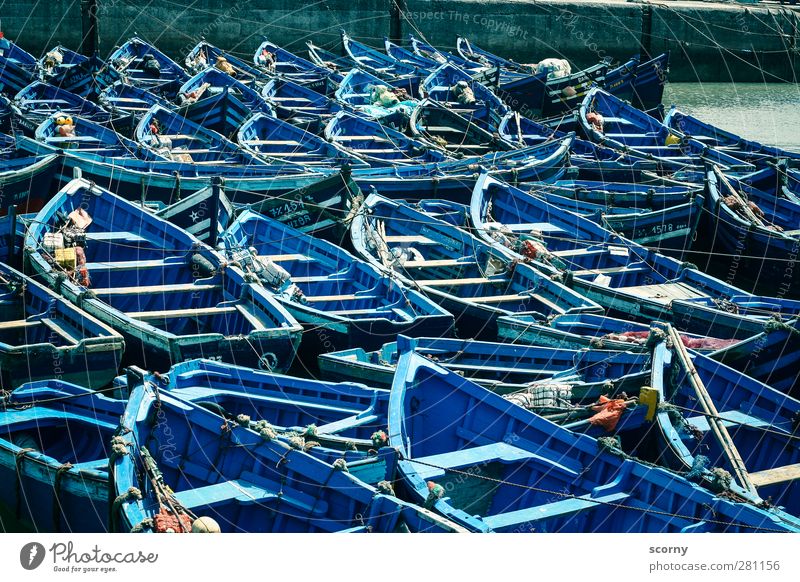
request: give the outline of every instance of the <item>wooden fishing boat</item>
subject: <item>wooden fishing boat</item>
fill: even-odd
[[[230,421],[225,422],[225,438],[220,439],[220,419],[217,414],[159,389],[158,378],[142,373],[143,379],[134,383],[116,442],[129,453],[115,457],[110,466],[112,494],[118,501],[112,509],[112,531],[161,532],[208,531],[210,525],[228,532],[325,532],[458,531],[458,527],[430,512],[380,492],[390,490],[385,486],[379,491],[338,466],[326,463],[264,430],[259,432]],[[130,488],[135,488],[141,495],[131,495]]]
[[[57,533],[106,532],[109,505],[108,466],[111,440],[124,408],[124,402],[84,387],[53,379],[27,384],[0,399],[0,501],[4,515],[12,516],[17,522],[34,531]]]
[[[487,241],[498,242],[545,269],[542,263],[550,264],[558,278],[586,297],[602,305],[613,315],[647,321],[658,319],[671,322],[684,331],[712,337],[737,337],[743,318],[753,317],[763,324],[764,315],[757,315],[764,300],[697,270],[694,265],[676,260],[622,238],[578,215],[558,208],[517,188],[503,184],[484,174],[477,181],[470,210],[472,222],[478,236]],[[793,316],[799,303],[784,300],[766,299],[772,309]]]
[[[185,69],[193,75],[201,72],[210,66],[216,66],[220,61],[220,57],[233,68],[236,79],[250,85],[265,82],[271,77],[263,70],[255,67],[244,60],[205,41],[201,41],[191,49],[184,60]]]
[[[214,67],[210,67],[196,74],[180,87],[176,101],[181,107],[181,114],[208,128],[228,136],[234,134],[244,120],[257,113],[273,115],[272,109],[252,84],[247,84]],[[237,101],[244,106],[238,108],[229,104]],[[224,109],[219,107],[218,102],[225,99]],[[226,128],[222,131],[215,128]]]
[[[706,225],[702,230],[712,252],[719,255],[713,258],[725,267],[735,265],[743,269],[742,278],[755,283],[762,293],[778,294],[783,297],[800,298],[800,283],[791,266],[800,249],[800,203],[778,196],[776,191],[764,192],[750,186],[745,179],[737,179],[714,167],[707,174]]]
[[[800,153],[790,151],[780,148],[745,139],[733,133],[704,122],[696,117],[683,112],[673,105],[664,117],[663,125],[680,136],[685,136],[693,138],[711,147],[720,149],[744,161],[763,166],[766,161],[782,158],[794,160],[800,160]]]
[[[67,116],[59,112],[50,115],[36,129],[34,137],[37,141],[61,150],[67,150],[98,158],[115,158],[148,159],[165,161],[167,158],[121,135],[109,127],[78,116],[69,116],[72,128],[65,136],[61,125]]]
[[[119,81],[103,89],[98,98],[98,103],[109,111],[118,116],[126,115],[138,119],[154,105],[160,105],[166,108],[173,107],[172,103],[167,99],[142,87],[132,85]]]
[[[359,66],[357,61],[353,59],[348,55],[337,54],[318,45],[310,41],[306,41],[307,51],[310,60],[316,65],[320,67],[325,68],[332,72],[338,73]]]
[[[418,76],[417,67],[399,61],[378,50],[351,38],[346,32],[342,31],[342,42],[344,49],[349,57],[361,68],[371,73],[380,77],[405,77]]]
[[[372,439],[386,428],[389,391],[349,382],[336,383],[304,379],[218,363],[208,360],[191,360],[171,367],[166,384],[159,387],[172,395],[196,404],[229,420],[237,421],[257,431],[262,427],[269,426],[276,436],[289,442],[304,439],[308,445],[305,449],[310,455],[329,463],[345,461],[349,473],[372,485],[385,480],[393,481],[397,461],[395,451]]]
[[[456,43],[456,49],[459,55],[468,61],[482,63],[488,67],[494,67],[531,74],[535,72],[534,68],[530,65],[518,63],[495,54],[483,49],[472,43],[465,37],[458,36]]]
[[[201,124],[191,121],[170,110],[155,104],[141,118],[135,129],[135,138],[138,143],[156,153],[172,160],[190,164],[207,165],[220,166],[256,166],[266,164],[258,158],[244,151],[217,132],[207,129]]]
[[[602,446],[598,440],[563,428],[410,351],[399,358],[389,405],[389,443],[400,449],[399,471],[412,498],[474,532],[675,532],[798,531],[798,520],[776,509],[761,509],[751,504],[737,503],[709,491],[672,472],[643,463]]]
[[[33,153],[19,148],[15,139],[0,133],[0,193],[0,216],[5,216],[11,207],[15,207],[15,212],[22,213],[38,211],[48,199],[59,162],[59,155],[53,152]]]
[[[483,128],[492,126],[486,117],[480,122],[478,117],[461,115],[439,103],[425,99],[412,113],[409,125],[412,135],[424,140],[433,145],[452,155],[480,156],[493,151],[506,151],[516,148],[513,144],[502,139],[495,133]],[[481,114],[480,110],[475,110],[474,114]]]
[[[224,258],[184,231],[141,208],[81,179],[76,179],[59,192],[42,210],[24,237],[30,270],[65,297],[125,336],[127,360],[165,371],[171,363],[198,356],[213,357],[231,362],[279,370],[288,367],[294,357],[302,327],[259,285],[248,283],[240,270],[229,264],[223,268]]]
[[[422,82],[420,86],[420,95],[425,98],[437,102],[453,112],[461,115],[485,129],[492,131],[496,129],[504,115],[509,111],[507,105],[487,87],[475,80],[465,71],[450,63],[442,65],[428,75]],[[472,95],[463,92],[467,88]]]
[[[452,331],[453,317],[419,292],[405,287],[372,266],[366,264],[334,244],[320,240],[265,216],[247,210],[239,215],[223,235],[229,258],[240,265],[245,272],[259,279],[289,313],[308,329],[303,342],[304,353],[315,357],[322,351],[360,346],[375,349],[389,337],[402,333],[408,335],[435,334],[446,336]],[[312,358],[304,358],[308,365],[312,365]]]
[[[540,384],[542,393],[555,383],[570,384],[606,384],[608,394],[614,387],[612,381],[626,375],[649,369],[649,354],[622,351],[575,349],[558,349],[501,343],[435,337],[409,338],[402,336],[397,341],[384,344],[375,352],[359,347],[321,354],[318,362],[323,377],[331,381],[345,381],[364,382],[376,387],[390,389],[400,353],[411,350],[457,373],[498,394],[507,394],[535,389]]]
[[[290,123],[269,115],[260,113],[252,116],[240,126],[236,140],[243,150],[270,163],[279,163],[298,166],[305,169],[315,167],[332,168],[347,165],[353,167],[369,167],[364,161],[340,148],[334,143],[329,142]]]
[[[156,216],[168,221],[189,233],[212,248],[216,248],[219,237],[230,224],[235,214],[235,209],[230,201],[223,191],[222,180],[213,180],[212,185],[202,189],[170,205],[163,205],[155,212]]]
[[[663,402],[656,414],[655,421],[663,448],[658,461],[680,470],[690,470],[718,491],[729,493],[732,497],[759,503],[769,499],[769,504],[796,515],[799,507],[797,492],[799,474],[800,451],[795,438],[800,402],[707,357],[697,354],[691,356],[682,345],[670,348],[662,341],[654,350],[651,386],[657,391],[659,402]]]
[[[643,157],[657,162],[665,172],[692,169],[702,169],[703,163],[715,163],[732,170],[745,172],[755,170],[754,166],[720,150],[708,146],[695,138],[683,138],[672,133],[655,118],[599,88],[594,88],[587,92],[579,111],[578,118],[584,133],[594,142],[615,149],[633,157]]]
[[[264,40],[256,50],[253,58],[255,66],[271,76],[277,76],[305,86],[325,95],[329,90],[328,82],[329,76],[332,82],[340,82],[341,75],[332,72],[328,69],[317,65],[306,59],[299,56],[268,41]]]
[[[366,161],[372,166],[388,166],[416,165],[447,160],[444,154],[420,141],[408,137],[400,132],[375,121],[363,118],[341,110],[328,123],[325,129],[325,139],[342,149]]]
[[[437,48],[409,33],[408,41],[414,54],[435,62],[441,65],[449,63],[469,73],[473,76],[485,72],[490,69],[483,63],[470,60],[458,55]]]
[[[419,55],[412,50],[397,44],[384,37],[384,49],[388,56],[407,65],[412,66],[420,70],[425,70],[432,71],[447,61],[444,58],[437,55],[436,58]],[[473,71],[472,67],[466,70]],[[483,70],[482,66],[478,71]]]
[[[488,244],[447,223],[406,205],[372,193],[351,222],[351,237],[356,252],[376,267],[393,274],[410,287],[419,289],[455,316],[459,336],[495,339],[497,317],[514,313],[533,315],[542,319],[552,314],[599,311],[599,307],[529,265],[512,260],[497,243]]]
[[[103,89],[120,80],[120,75],[115,69],[108,67],[105,61],[96,53],[88,57],[61,45],[57,45],[41,57],[38,62],[41,78],[48,83],[80,96],[94,100]]]
[[[156,48],[139,37],[133,37],[112,52],[107,61],[111,67],[118,71],[126,83],[142,87],[165,96],[170,99],[176,96],[178,88],[187,81],[189,76],[178,64]]]
[[[645,197],[632,198],[632,204],[619,203],[618,199],[601,203],[588,201],[581,195],[567,197],[559,195],[560,188],[551,189],[549,186],[535,187],[530,190],[535,195],[542,197],[549,203],[563,209],[586,217],[596,223],[641,245],[661,251],[673,250],[681,254],[691,248],[701,216],[705,200],[702,194],[693,193],[681,203],[654,208],[652,204],[648,205]]]
[[[57,378],[96,389],[107,385],[117,373],[124,349],[123,338],[110,328],[30,278],[0,262],[0,389],[10,390],[28,382]]]
[[[37,60],[29,53],[7,38],[3,37],[0,41],[0,91],[11,97],[37,79],[38,69]]]
[[[328,120],[342,109],[342,105],[334,100],[305,86],[286,79],[275,78],[267,82],[262,89],[261,94],[274,109],[278,117],[314,134],[321,135]]]
[[[39,125],[53,114],[58,112],[68,116],[80,116],[99,123],[107,124],[113,127],[118,126],[121,132],[130,126],[130,120],[126,118],[118,118],[101,107],[82,97],[60,88],[41,81],[34,81],[19,92],[14,98],[13,102],[21,129],[32,136]]]
[[[414,97],[418,94],[416,90],[410,91],[403,84],[382,79],[364,70],[354,68],[346,73],[336,89],[334,95],[337,101],[348,106],[352,109],[361,111],[368,117],[380,118],[387,117],[393,113],[404,123],[418,102]],[[392,105],[384,106],[376,97],[374,90],[383,87],[394,93],[398,101]]]
[[[632,104],[643,111],[649,111],[659,108],[662,104],[664,89],[667,83],[669,70],[670,52],[668,51],[638,64],[632,83],[633,89]]]

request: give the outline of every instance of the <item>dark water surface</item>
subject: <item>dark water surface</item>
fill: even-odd
[[[671,83],[666,86],[663,102],[666,108],[674,104],[682,110],[695,116],[702,120],[746,138],[792,150],[800,150],[800,84],[718,83]]]

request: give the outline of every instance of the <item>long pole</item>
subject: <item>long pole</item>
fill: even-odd
[[[82,41],[79,48],[79,52],[85,55],[91,56],[99,51],[99,34],[98,11],[98,0],[81,0]]]

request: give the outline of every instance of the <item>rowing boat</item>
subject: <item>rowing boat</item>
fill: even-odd
[[[397,61],[416,68],[420,70],[425,70],[432,71],[447,61],[443,58],[436,59],[416,54],[413,50],[404,47],[393,42],[389,38],[384,38],[384,50],[388,56]]]
[[[4,515],[9,515],[33,531],[55,533],[106,532],[109,506],[108,467],[109,445],[124,408],[124,402],[80,386],[53,379],[27,384],[0,399],[0,501]]]
[[[103,387],[111,381],[117,372],[124,348],[122,337],[110,328],[35,281],[0,262],[0,390],[10,390],[28,382],[57,378],[95,389]]]
[[[319,167],[328,168],[341,167],[345,165],[353,167],[369,167],[364,161],[340,148],[334,143],[329,142],[290,123],[269,115],[259,113],[252,116],[239,127],[236,140],[243,150],[270,163],[280,163],[307,168]]]
[[[525,64],[521,64],[497,55],[479,47],[471,42],[465,37],[458,36],[456,43],[456,50],[460,56],[469,61],[483,63],[487,66],[501,68],[508,70],[513,70],[530,74],[535,72],[533,66]]]
[[[453,53],[436,48],[411,34],[409,34],[408,40],[412,50],[416,55],[437,63],[437,66],[447,63],[449,63],[467,72],[471,75],[475,75],[486,72],[487,68],[485,64],[467,59]]]
[[[564,429],[411,351],[400,356],[389,402],[389,443],[400,449],[399,473],[413,498],[470,530],[481,532],[675,532],[798,531],[799,521],[785,513],[719,497],[679,475],[618,454],[618,450],[602,445],[599,440]]]
[[[118,74],[105,63],[96,53],[88,57],[59,44],[48,51],[39,59],[38,64],[42,79],[48,83],[83,97],[95,98],[102,89],[118,79]]]
[[[545,263],[552,267],[551,272],[578,292],[609,310],[610,314],[649,322],[658,319],[672,322],[683,331],[714,337],[735,338],[749,319],[762,324],[766,318],[759,311],[759,305],[767,304],[786,315],[796,315],[799,302],[769,298],[759,298],[700,271],[690,263],[684,263],[631,242],[574,213],[565,212],[541,199],[484,174],[477,180],[470,210],[472,223],[478,235],[485,241],[500,242],[515,252],[518,257],[533,261],[546,271]]]
[[[341,75],[336,74],[325,68],[317,65],[265,39],[255,51],[253,61],[256,67],[269,75],[290,80],[314,90],[322,94],[327,94],[329,76],[333,82],[341,81]]]
[[[599,310],[599,306],[528,265],[511,259],[497,243],[486,243],[448,223],[435,218],[407,205],[371,194],[351,222],[351,234],[353,245],[358,254],[376,267],[394,275],[411,288],[418,288],[455,316],[459,336],[495,339],[497,317],[514,313],[533,315],[543,320],[549,315]]]
[[[169,205],[157,204],[156,216],[166,220],[184,230],[209,246],[215,249],[220,236],[232,221],[236,211],[232,204],[224,192],[222,186],[222,180],[212,180],[212,184],[188,196]]]
[[[248,283],[240,270],[230,264],[223,267],[223,257],[186,232],[143,209],[81,179],[76,179],[59,192],[42,210],[29,228],[25,238],[26,255],[31,271],[62,295],[122,334],[127,344],[127,360],[165,371],[171,363],[198,356],[214,357],[227,361],[279,370],[287,368],[294,357],[302,328],[260,285]]]
[[[11,97],[26,86],[38,78],[38,64],[35,57],[5,37],[0,40],[0,91]]]
[[[108,64],[122,75],[124,81],[129,84],[136,85],[163,95],[168,98],[173,98],[177,93],[178,88],[188,80],[189,76],[178,64],[156,48],[142,39],[134,36],[113,51],[107,59]]]
[[[240,58],[211,44],[204,40],[200,40],[187,54],[184,61],[185,69],[191,74],[197,74],[211,66],[215,66],[222,59],[233,68],[235,76],[238,80],[250,83],[267,81],[270,77],[261,69],[256,68],[251,64]]]
[[[496,129],[501,119],[508,111],[508,106],[488,88],[475,80],[465,71],[450,63],[445,63],[429,74],[420,84],[420,93],[422,97],[434,101],[476,123],[484,129],[492,131]],[[470,91],[465,93],[465,88]]]
[[[340,103],[306,86],[287,79],[274,78],[267,82],[261,90],[261,94],[274,109],[278,117],[314,134],[320,135],[323,131],[326,123],[344,107]]]
[[[657,119],[599,88],[594,88],[587,92],[579,110],[578,118],[584,133],[596,143],[610,147],[634,157],[640,157],[657,162],[663,170],[671,172],[690,169],[702,169],[703,163],[714,163],[735,171],[754,171],[754,166],[735,157],[724,151],[709,147],[705,144],[693,138],[677,136],[661,124]]]
[[[375,348],[388,338],[398,334],[417,335],[424,333],[448,335],[453,327],[453,317],[417,291],[407,288],[374,267],[366,264],[334,244],[310,236],[276,221],[246,210],[237,217],[223,236],[230,259],[242,266],[243,270],[259,279],[289,313],[307,327],[303,350],[315,358],[321,351],[359,346]]]
[[[363,111],[370,117],[383,117],[393,113],[403,114],[406,118],[417,104],[415,97],[418,93],[415,91],[409,92],[403,83],[395,83],[391,81],[382,79],[364,70],[354,68],[346,73],[336,89],[334,95],[337,101],[354,109]],[[383,87],[393,93],[397,101],[392,104],[383,105],[374,91]]]
[[[417,140],[408,137],[400,132],[375,121],[358,116],[341,110],[330,120],[325,128],[325,139],[344,150],[374,166],[389,166],[416,165],[445,160],[445,155]]]
[[[105,88],[98,97],[98,103],[109,111],[118,116],[128,115],[134,118],[138,118],[145,113],[154,105],[160,105],[167,108],[174,107],[169,100],[142,87],[132,85],[119,81]]]
[[[459,527],[425,510],[386,494],[391,488],[376,489],[344,470],[342,464],[335,466],[324,462],[303,451],[298,442],[275,438],[266,426],[259,432],[231,421],[224,422],[224,438],[220,438],[220,418],[216,413],[160,390],[158,378],[139,371],[142,379],[134,383],[115,443],[127,453],[115,457],[110,464],[112,495],[116,499],[111,516],[111,530],[125,532],[181,532],[219,530],[230,532],[325,532],[459,531]]]
[[[417,74],[417,68],[392,58],[385,53],[353,39],[344,31],[342,31],[342,41],[344,49],[351,59],[358,64],[359,67],[375,75],[385,78],[400,77],[405,76],[409,77]]]
[[[492,126],[493,114],[484,109],[479,109],[461,114],[437,102],[427,99],[414,109],[409,124],[412,135],[429,143],[450,155],[461,156],[480,156],[491,152],[513,150],[515,146],[501,138],[494,132],[483,128]],[[489,117],[479,117],[487,114]]]
[[[455,372],[498,394],[507,394],[534,390],[541,385],[541,392],[556,383],[573,385],[605,384],[609,394],[613,387],[611,381],[649,368],[649,355],[624,351],[610,351],[598,349],[559,349],[502,343],[435,337],[408,338],[400,336],[397,341],[386,343],[375,351],[357,347],[321,354],[318,362],[323,377],[331,381],[345,381],[364,382],[376,387],[390,388],[400,354],[412,350],[447,369]],[[576,396],[581,390],[573,388]]]

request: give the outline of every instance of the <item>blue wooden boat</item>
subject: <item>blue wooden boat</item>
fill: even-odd
[[[577,194],[568,197],[559,195],[560,188],[553,189],[546,186],[532,188],[531,193],[544,198],[547,202],[565,210],[587,217],[596,223],[641,245],[661,251],[673,250],[682,254],[692,247],[704,205],[704,197],[700,194],[693,193],[681,203],[654,208],[652,204],[648,205],[645,197],[633,198],[632,203],[624,204],[613,198],[602,203],[587,201]]]
[[[426,99],[413,111],[409,124],[412,135],[442,149],[449,154],[459,156],[480,156],[493,151],[506,151],[516,148],[513,144],[502,139],[493,131],[483,128],[492,127],[492,116],[480,118],[486,111],[474,110],[472,116],[469,112],[457,113],[452,109],[432,100]]]
[[[610,147],[634,157],[643,157],[657,162],[665,172],[692,169],[702,169],[703,163],[715,163],[734,171],[754,171],[754,166],[723,151],[712,148],[693,138],[682,138],[672,133],[655,118],[599,88],[594,88],[587,92],[579,111],[579,119],[583,132],[596,143]],[[590,118],[599,114],[602,119],[602,124],[594,117],[596,125],[591,122]]]
[[[37,127],[33,137],[38,141],[61,150],[67,150],[99,158],[140,159],[166,160],[169,159],[121,135],[109,127],[78,116],[68,115],[58,112],[52,114]],[[72,130],[65,136],[61,130],[63,121],[68,117],[71,121]]]
[[[668,51],[638,64],[632,81],[633,93],[631,102],[636,107],[644,111],[654,110],[662,105],[664,89],[668,79],[670,56],[670,52]]]
[[[446,160],[446,156],[430,146],[409,137],[376,121],[366,119],[341,110],[330,120],[325,128],[325,139],[342,149],[364,160],[374,166],[396,166],[424,164]]]
[[[344,31],[342,31],[342,42],[344,49],[349,57],[361,68],[371,73],[380,77],[387,77],[418,76],[417,67],[402,62],[392,58],[385,53],[353,39]]]
[[[48,83],[80,96],[95,99],[101,90],[119,80],[119,74],[107,65],[96,53],[88,57],[61,45],[57,45],[42,56],[38,62],[41,78]]]
[[[364,161],[340,148],[334,144],[288,122],[266,114],[260,113],[252,116],[240,126],[236,140],[243,150],[274,164],[284,164],[298,166],[305,169],[315,167],[332,168],[347,165],[353,167],[369,167]]]
[[[273,114],[272,109],[253,85],[239,80],[214,67],[209,67],[190,78],[178,91],[177,102],[182,108],[181,114],[210,129],[222,126],[231,128],[235,131],[245,119],[256,113]],[[230,99],[225,104],[226,110],[222,113],[217,113],[219,100],[231,96],[244,105],[239,112],[229,105]],[[231,135],[231,131],[219,133]],[[221,121],[216,117],[225,117]]]
[[[363,110],[369,117],[384,117],[394,112],[408,116],[416,105],[416,91],[411,92],[401,83],[395,83],[391,81],[382,79],[366,71],[354,67],[345,74],[335,91],[334,95],[337,101],[348,106],[352,109]],[[396,104],[386,107],[382,106],[376,99],[373,90],[379,87],[386,87],[396,94],[399,100]]]
[[[385,37],[384,40],[384,49],[388,56],[407,65],[415,67],[420,70],[425,70],[432,71],[444,63],[447,62],[445,58],[439,55],[435,55],[430,57],[419,55],[410,49],[397,44]],[[483,70],[482,66],[476,72]],[[474,69],[468,68],[469,72]]]
[[[142,39],[134,36],[112,52],[106,60],[123,78],[126,83],[142,87],[170,98],[175,96],[179,87],[187,81],[189,76],[178,64],[156,48]]]
[[[159,105],[154,105],[141,118],[135,129],[135,138],[138,143],[156,153],[172,160],[190,164],[222,166],[241,166],[262,165],[266,163],[246,152],[220,134]]]
[[[331,381],[347,381],[364,382],[376,387],[390,389],[400,353],[411,350],[453,371],[496,393],[507,394],[535,389],[541,383],[541,393],[552,383],[570,384],[576,398],[581,390],[588,391],[587,387],[575,388],[576,384],[605,384],[606,392],[610,394],[613,388],[612,381],[626,375],[649,369],[649,355],[624,351],[557,349],[553,348],[435,337],[417,338],[400,337],[396,342],[386,343],[376,351],[369,351],[361,347],[320,354],[319,365],[323,377]]]
[[[27,382],[56,378],[96,389],[107,385],[117,373],[124,348],[122,337],[110,328],[30,278],[0,262],[0,389],[10,390]]]
[[[58,112],[68,116],[81,116],[96,122],[119,127],[121,131],[130,126],[130,120],[123,118],[118,118],[101,107],[86,99],[63,89],[40,81],[35,81],[23,89],[14,97],[13,105],[16,109],[19,122],[21,129],[29,135],[34,135],[36,127],[53,114]]]
[[[679,135],[693,138],[711,147],[722,149],[727,153],[748,162],[760,165],[771,159],[782,158],[793,160],[800,160],[800,153],[790,151],[780,148],[745,139],[726,130],[716,127],[682,111],[673,105],[664,116],[663,125]]]
[[[356,252],[376,267],[394,275],[408,286],[420,289],[455,316],[459,337],[495,338],[497,317],[514,313],[532,315],[544,319],[551,314],[599,311],[598,306],[528,265],[511,259],[497,243],[488,244],[447,223],[411,207],[372,193],[351,222],[351,237]]]
[[[479,47],[471,42],[465,37],[458,36],[456,43],[456,50],[461,57],[472,62],[482,63],[488,67],[494,67],[531,74],[535,72],[534,68],[530,65],[526,64],[521,64],[497,55]]]
[[[133,118],[139,118],[154,105],[160,105],[167,108],[173,107],[172,103],[166,98],[141,87],[119,81],[103,89],[98,98],[98,103],[107,110],[118,116],[128,115]]]
[[[416,37],[412,34],[409,34],[408,41],[414,54],[435,62],[441,65],[449,63],[473,75],[487,72],[490,68],[483,63],[470,60],[456,54],[436,48],[430,44]]]
[[[485,129],[495,130],[501,119],[508,111],[507,105],[487,87],[475,80],[465,71],[450,63],[442,65],[428,75],[420,85],[420,92],[421,96],[434,101],[480,125]],[[466,96],[462,96],[463,88],[469,88],[473,99],[469,103]]]
[[[188,53],[184,61],[185,69],[193,75],[201,72],[210,66],[216,66],[220,61],[220,57],[232,67],[238,80],[248,83],[268,81],[269,77],[263,70],[255,67],[246,61],[201,39]]]
[[[216,247],[219,237],[230,224],[235,214],[235,210],[232,204],[223,191],[221,180],[214,180],[211,185],[169,205],[160,205],[155,212],[156,216],[166,220],[179,227],[211,247]]]
[[[554,274],[584,296],[602,305],[613,315],[647,321],[658,319],[672,322],[682,330],[706,336],[734,337],[748,311],[758,313],[759,305],[766,302],[774,310],[791,316],[797,309],[797,302],[756,297],[698,270],[690,263],[684,263],[628,241],[581,216],[560,209],[515,187],[503,184],[484,174],[477,180],[470,210],[472,222],[478,236],[487,241],[500,242],[543,269],[549,264]]]
[[[38,67],[37,60],[29,53],[7,38],[3,37],[0,40],[0,91],[11,97],[33,81],[37,79]]]
[[[735,502],[711,492],[677,474],[618,454],[590,436],[578,434],[544,419],[417,354],[409,352],[400,356],[389,403],[389,443],[400,449],[399,471],[412,498],[472,531],[485,532],[691,532],[798,531],[799,521],[783,512]]]
[[[682,346],[670,348],[662,341],[654,350],[651,386],[657,391],[659,402],[663,402],[656,414],[655,421],[662,448],[659,462],[679,470],[705,469],[701,474],[708,485],[738,498],[760,504],[769,499],[768,507],[776,506],[796,515],[800,506],[797,492],[800,451],[795,437],[800,406],[800,402],[707,357],[697,354],[690,356]]]
[[[372,266],[364,263],[334,244],[316,238],[252,211],[245,211],[239,215],[222,236],[230,258],[260,281],[295,319],[307,327],[302,350],[315,356],[321,351],[329,351],[331,347],[342,349],[358,346],[375,349],[388,338],[400,334],[415,335],[428,334],[449,335],[453,325],[453,317],[417,291],[405,287]]]
[[[750,186],[746,180],[727,175],[717,167],[713,167],[707,174],[706,224],[702,231],[713,253],[722,255],[714,258],[724,266],[736,264],[742,266],[744,278],[755,283],[761,292],[778,294],[783,297],[800,297],[800,283],[791,266],[800,248],[800,203],[778,196],[776,191],[764,192]]]
[[[321,134],[328,120],[342,109],[342,105],[336,101],[308,87],[286,79],[275,78],[267,82],[262,89],[261,94],[274,109],[278,117],[315,134]]]
[[[25,527],[37,532],[66,533],[94,533],[106,531],[109,506],[108,465],[112,437],[124,410],[124,402],[79,386],[54,379],[27,384],[0,399],[0,502],[4,515],[11,516]]]
[[[325,95],[329,90],[328,82],[329,76],[332,82],[337,82],[341,80],[341,75],[332,72],[327,68],[319,66],[304,58],[276,45],[265,39],[255,51],[253,59],[256,67],[264,71],[270,76],[277,76],[305,86]]]
[[[421,508],[380,492],[343,469],[324,462],[278,438],[272,438],[269,430],[259,432],[230,421],[224,423],[224,438],[220,438],[220,417],[215,413],[159,390],[158,378],[147,375],[133,387],[116,443],[128,453],[116,456],[109,467],[113,495],[118,501],[112,509],[111,530],[125,532],[180,532],[203,531],[201,517],[213,519],[221,530],[228,532],[326,532],[459,531],[457,527]]]
[[[40,212],[26,234],[27,258],[31,271],[68,299],[124,335],[127,345],[126,356],[129,361],[142,363],[152,369],[166,370],[171,363],[198,356],[213,357],[246,365],[285,369],[291,362],[300,339],[301,327],[261,286],[248,283],[240,269],[224,264],[223,257],[184,231],[141,208],[81,179],[76,179],[59,192]]]
[[[386,428],[389,391],[348,382],[336,383],[304,379],[222,364],[208,360],[192,360],[173,366],[160,388],[172,395],[196,404],[229,420],[241,420],[242,424],[257,431],[266,424],[275,434],[276,438],[305,440],[305,450],[315,457],[331,464],[344,461],[350,473],[365,482],[374,484],[386,480],[393,481],[397,458],[394,450],[375,443],[371,437]]]
[[[0,216],[4,216],[9,212],[9,208],[15,206],[18,213],[34,212],[39,210],[49,198],[53,181],[59,162],[58,154],[52,152],[38,153],[31,153],[18,147],[15,139],[0,133],[0,193]]]

